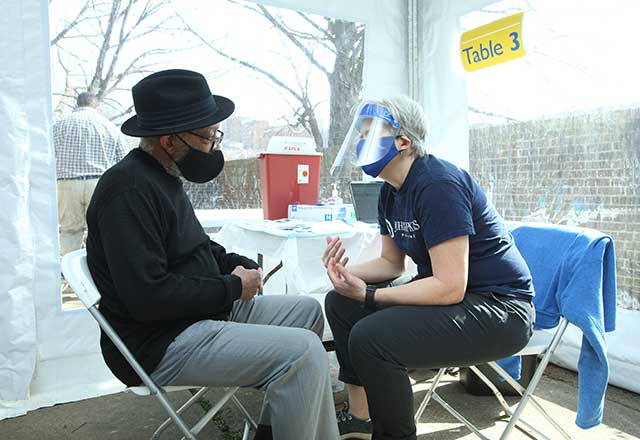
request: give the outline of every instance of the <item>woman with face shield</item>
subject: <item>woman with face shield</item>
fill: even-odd
[[[346,383],[350,400],[337,415],[341,438],[376,439],[416,439],[416,428],[413,417],[413,396],[407,369],[473,365],[510,356],[526,345],[532,333],[534,310],[531,302],[534,294],[530,272],[503,221],[478,184],[467,172],[446,161],[426,153],[427,119],[419,104],[407,98],[362,102],[331,171],[354,164],[367,174],[385,180],[378,199],[378,217],[382,243],[380,256],[362,264],[350,265],[339,238],[327,237],[327,245],[322,258],[334,288],[326,297],[326,314],[334,336],[341,380]],[[405,270],[405,259],[408,255],[417,265],[418,274],[405,283],[399,281]]]

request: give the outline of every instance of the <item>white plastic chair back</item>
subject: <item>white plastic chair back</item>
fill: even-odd
[[[101,298],[100,294],[92,279],[87,263],[86,251],[83,248],[69,253],[63,256],[61,265],[64,276],[66,280],[84,305],[89,308],[99,303]]]

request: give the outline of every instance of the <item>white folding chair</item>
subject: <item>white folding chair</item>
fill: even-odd
[[[156,384],[140,365],[117,334],[99,311],[98,307],[101,297],[93,281],[88,268],[85,250],[78,250],[65,255],[62,260],[62,271],[65,278],[89,312],[142,380],[145,386],[130,387],[126,390],[140,396],[152,395],[156,397],[169,416],[157,429],[152,435],[151,439],[157,439],[163,431],[174,422],[186,439],[195,440],[197,435],[204,427],[230,399],[242,414],[245,420],[243,440],[248,440],[250,429],[257,430],[257,424],[235,395],[238,387],[228,388],[225,393],[192,428],[189,428],[179,415],[189,407],[203,397],[208,390],[208,387],[192,386],[175,386],[161,387]],[[177,410],[172,407],[164,395],[166,392],[197,389],[196,393],[190,398]]]
[[[535,398],[533,394],[553,353],[556,349],[568,325],[568,321],[562,316],[559,324],[554,333],[544,330],[535,330],[533,335],[526,347],[516,354],[521,356],[528,355],[539,355],[543,356],[527,388],[522,387],[517,381],[495,362],[488,362],[489,366],[520,394],[521,398],[516,408],[513,412],[496,386],[475,366],[469,367],[491,390],[510,419],[505,429],[501,435],[500,440],[507,439],[515,426],[530,432],[539,438],[550,439],[533,426],[521,419],[522,413],[529,402],[539,411],[560,434],[565,439],[570,440],[571,438],[561,426],[549,415]],[[484,440],[490,440],[479,429],[437,394],[436,390],[447,368],[441,368],[435,376],[431,385],[419,407],[415,415],[415,421],[418,422],[430,400],[433,399],[480,438]]]

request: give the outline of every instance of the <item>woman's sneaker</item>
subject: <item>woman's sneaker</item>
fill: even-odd
[[[336,412],[336,417],[338,425],[340,437],[341,440],[353,439],[364,440],[370,440],[372,437],[372,424],[370,419],[366,420],[355,417],[348,412],[349,406],[348,402],[344,402],[342,409]]]

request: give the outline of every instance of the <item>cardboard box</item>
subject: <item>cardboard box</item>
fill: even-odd
[[[355,222],[355,212],[352,204],[328,205],[310,205],[294,204],[288,206],[288,218],[291,219],[307,221],[345,221],[349,223]]]

